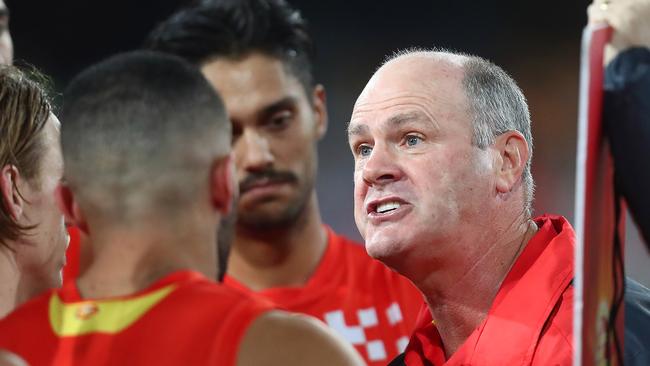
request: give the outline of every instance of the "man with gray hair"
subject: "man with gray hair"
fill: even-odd
[[[533,183],[530,168],[532,149],[529,112],[524,96],[513,80],[499,67],[481,58],[442,51],[406,51],[388,60],[372,77],[356,102],[349,126],[349,142],[355,161],[355,218],[369,254],[410,279],[428,300],[406,351],[392,364],[423,365],[570,365],[572,358],[573,253],[575,234],[565,218],[558,216],[531,217]]]

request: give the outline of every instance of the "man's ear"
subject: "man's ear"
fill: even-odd
[[[509,193],[521,178],[530,154],[528,144],[522,134],[517,131],[508,131],[496,137],[494,147],[499,152],[499,157],[497,160],[497,171],[496,188],[499,193]]]
[[[8,164],[2,167],[0,179],[0,197],[5,208],[14,222],[18,222],[24,211],[25,201],[21,196],[17,189],[21,176],[16,166]]]
[[[326,92],[324,86],[319,84],[314,87],[312,95],[312,100],[313,110],[315,115],[316,129],[317,138],[320,139],[324,136],[327,130],[328,126],[328,118],[326,100]]]
[[[210,180],[211,199],[214,206],[223,216],[229,214],[232,207],[233,195],[236,194],[236,188],[234,180],[234,168],[232,156],[233,155],[229,154],[227,156],[215,162],[212,169]]]
[[[66,225],[78,227],[84,234],[88,235],[88,226],[85,217],[76,201],[73,193],[65,183],[59,183],[55,191],[55,198],[60,211],[63,213],[65,219]]]

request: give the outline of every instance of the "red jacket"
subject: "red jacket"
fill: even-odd
[[[484,366],[497,365],[571,365],[573,352],[572,341],[572,318],[574,291],[573,276],[575,233],[566,219],[559,216],[542,216],[535,220],[539,229],[518,258],[504,280],[483,323],[474,331],[457,351],[447,361],[441,340],[427,307],[422,308],[416,331],[411,338],[404,357],[405,364],[409,366],[470,365]]]

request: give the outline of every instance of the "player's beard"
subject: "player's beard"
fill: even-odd
[[[223,217],[220,221],[219,230],[217,234],[217,254],[218,256],[217,261],[218,265],[217,272],[217,280],[222,283],[227,270],[228,259],[232,245],[235,230],[235,226],[237,219],[237,208],[236,199],[233,199],[232,206],[229,214]]]

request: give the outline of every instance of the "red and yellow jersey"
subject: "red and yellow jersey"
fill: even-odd
[[[304,286],[266,289],[257,293],[286,310],[315,316],[323,321],[354,346],[369,365],[384,365],[404,350],[414,326],[420,308],[423,302],[420,292],[406,279],[368,256],[363,246],[336,234],[328,227],[328,246],[324,255],[313,275]],[[231,277],[226,276],[223,284],[245,291],[251,291]]]
[[[26,303],[0,322],[0,349],[8,350],[18,355],[34,366],[45,365],[235,365],[238,347],[246,329],[256,317],[273,308],[270,304],[211,281],[196,272],[183,271],[170,274],[145,290],[131,296],[93,300],[82,299],[74,283],[68,282],[61,290],[53,290]]]

